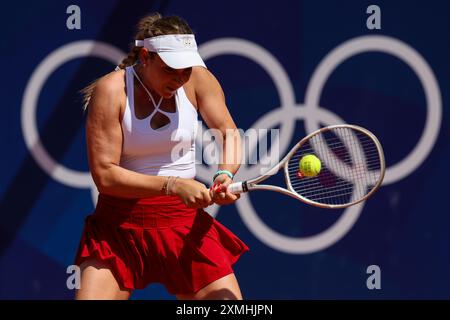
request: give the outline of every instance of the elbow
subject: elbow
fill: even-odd
[[[95,184],[99,192],[99,193],[104,194],[111,194],[111,193],[113,189],[113,184],[109,172],[106,170],[101,172],[97,171],[92,171],[92,176]]]

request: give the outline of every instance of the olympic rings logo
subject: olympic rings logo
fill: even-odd
[[[329,76],[341,63],[355,55],[368,52],[380,52],[392,55],[406,63],[417,75],[424,89],[427,108],[427,114],[422,135],[415,147],[406,157],[396,164],[387,168],[383,185],[394,183],[408,176],[423,163],[433,148],[440,130],[442,114],[442,104],[439,86],[434,74],[425,60],[416,50],[397,39],[385,36],[362,36],[345,42],[334,49],[319,63],[306,89],[305,100],[303,104],[296,103],[294,91],[287,73],[273,55],[262,47],[246,40],[235,38],[225,38],[213,40],[201,45],[199,51],[205,60],[221,55],[231,54],[245,57],[260,65],[268,74],[273,81],[280,98],[281,105],[265,114],[253,124],[252,129],[273,128],[280,124],[279,154],[285,154],[294,136],[294,129],[297,120],[304,120],[307,133],[315,131],[322,125],[345,123],[339,116],[319,105],[320,95]],[[78,41],[66,45],[53,52],[42,61],[33,73],[24,92],[21,121],[25,141],[28,149],[41,168],[54,179],[66,185],[78,188],[89,188],[95,204],[97,191],[89,172],[74,171],[56,162],[48,153],[41,142],[37,128],[36,111],[39,94],[46,80],[59,66],[72,59],[90,56],[102,58],[116,64],[126,55],[118,49],[108,44],[92,41]],[[318,234],[304,238],[288,237],[273,230],[260,219],[252,204],[248,195],[243,194],[240,200],[236,202],[237,209],[242,219],[250,231],[262,242],[272,248],[286,253],[297,254],[313,253],[325,249],[338,241],[352,228],[362,211],[364,203],[347,208],[341,216],[332,226]],[[245,161],[239,172],[239,179],[248,179],[258,175],[261,169],[258,165],[248,166]],[[203,165],[197,165],[197,177],[206,182],[215,172],[214,168]],[[209,212],[216,216],[219,207],[214,205]]]

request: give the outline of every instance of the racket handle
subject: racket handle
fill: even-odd
[[[248,191],[247,187],[247,183],[246,181],[240,182],[238,182],[230,184],[227,188],[227,190],[231,193],[236,194],[243,193]]]

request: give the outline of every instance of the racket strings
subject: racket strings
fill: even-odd
[[[372,159],[365,162],[368,168],[375,167],[379,166],[379,160],[373,159]],[[291,161],[289,164],[289,168],[298,168],[298,161],[300,161],[300,159],[293,159],[293,160],[292,164]],[[351,166],[352,164],[349,158],[345,158],[341,160],[346,164]],[[374,154],[370,154],[368,155],[372,157],[377,155],[377,152],[372,153]],[[373,169],[370,171],[374,171]]]
[[[287,169],[291,186],[294,191],[303,197],[319,203],[334,205],[339,205],[353,202],[367,195],[379,179],[381,166],[380,155],[376,144],[371,137],[362,132],[348,127],[343,127],[321,132],[313,136],[304,144],[295,151],[287,165]],[[321,161],[322,169],[316,177],[299,177],[299,161],[305,154],[315,154]]]
[[[295,154],[294,155],[291,159],[295,161],[295,160],[299,160],[305,153],[315,153],[313,148],[311,147],[303,149],[301,153],[299,152]],[[366,155],[370,157],[370,158],[374,158],[374,156],[378,155],[378,150],[375,145],[373,145],[367,150]],[[342,160],[348,164],[351,164],[351,159],[350,155],[347,154]],[[336,148],[337,146],[341,147],[343,143],[339,142],[329,145],[327,145],[331,148]],[[373,162],[379,165],[379,161],[378,161]],[[296,164],[293,161],[292,165]],[[367,141],[366,144],[370,142],[371,141]]]

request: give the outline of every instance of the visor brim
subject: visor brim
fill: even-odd
[[[201,66],[207,68],[204,62],[200,56],[197,51],[179,51],[177,52],[158,52],[158,54],[165,64],[174,69],[182,69],[191,67],[196,66]]]

